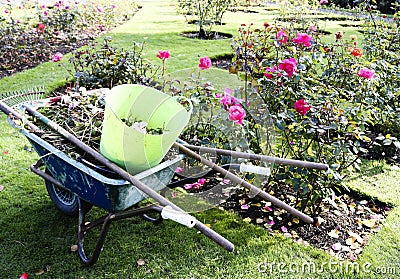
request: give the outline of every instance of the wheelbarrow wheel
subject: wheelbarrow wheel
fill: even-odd
[[[73,193],[67,190],[62,188],[47,180],[45,180],[45,183],[48,194],[56,207],[58,209],[66,215],[74,217],[78,217],[79,213],[79,202],[78,204],[79,197]],[[87,212],[91,209],[93,205],[81,199],[81,204],[83,211]],[[46,169],[45,172],[50,175],[52,174]]]

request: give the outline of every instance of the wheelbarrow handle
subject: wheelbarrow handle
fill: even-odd
[[[213,230],[208,227],[204,224],[199,221],[197,221],[195,227],[196,229],[208,237],[221,246],[225,249],[230,252],[234,251],[234,245],[229,241],[217,233]]]
[[[253,154],[242,152],[237,151],[205,147],[186,144],[181,143],[186,147],[192,150],[204,152],[209,153],[216,153],[220,155],[224,155],[229,156],[235,158],[241,158],[273,163],[284,165],[315,169],[320,170],[328,170],[329,166],[325,164],[321,163],[312,162],[290,159],[280,158],[276,157],[257,154]]]
[[[250,192],[254,193],[258,195],[263,199],[269,201],[275,205],[287,211],[293,215],[297,217],[306,223],[310,224],[314,223],[314,219],[311,217],[299,211],[293,207],[287,204],[275,197],[271,195],[251,184],[232,173],[217,165],[211,161],[200,155],[183,145],[175,141],[174,146],[182,151],[191,157],[197,160],[203,164],[211,168],[215,171],[220,173],[232,181],[241,185],[246,188],[250,190]]]

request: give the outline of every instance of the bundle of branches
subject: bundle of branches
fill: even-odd
[[[101,132],[105,106],[104,99],[105,90],[100,89],[88,91],[82,90],[79,92],[67,92],[62,95],[49,98],[48,105],[38,109],[38,111],[65,129],[83,142],[97,151],[99,151]],[[80,149],[75,146],[65,139],[58,133],[49,128],[40,122],[36,124],[45,132],[40,136],[49,143],[72,158],[77,159],[85,156]]]

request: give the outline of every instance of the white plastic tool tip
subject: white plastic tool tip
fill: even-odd
[[[182,212],[175,210],[170,206],[166,206],[162,209],[161,213],[161,217],[164,219],[170,219],[178,223],[186,226],[190,228],[194,227],[197,221],[194,217],[184,212]]]

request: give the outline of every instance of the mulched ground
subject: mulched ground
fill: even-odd
[[[390,207],[380,202],[365,198],[353,192],[337,196],[331,201],[325,200],[322,205],[323,210],[318,217],[318,224],[307,224],[292,216],[268,202],[263,201],[256,197],[252,199],[246,197],[240,193],[234,195],[227,200],[222,206],[227,210],[232,210],[240,215],[245,221],[265,227],[272,234],[282,234],[286,237],[294,239],[292,241],[305,245],[310,245],[323,250],[340,259],[345,259],[356,260],[372,235],[378,231],[380,226],[386,217]]]
[[[316,216],[311,216],[316,220],[315,224],[308,224],[291,215],[269,202],[262,199],[258,196],[249,198],[245,189],[240,188],[235,191],[229,191],[233,185],[217,176],[205,177],[204,184],[196,184],[188,191],[196,196],[196,193],[205,192],[212,192],[212,197],[209,202],[223,200],[219,207],[237,214],[242,217],[244,221],[263,227],[272,235],[281,234],[297,243],[308,246],[309,245],[323,250],[339,259],[345,259],[356,260],[369,240],[380,228],[391,208],[383,203],[361,195],[355,192],[343,192],[323,201],[321,207],[321,212]],[[270,194],[291,205],[289,201],[295,199],[291,197],[292,190],[287,186],[283,185]],[[225,190],[212,191],[212,187],[226,183]]]

